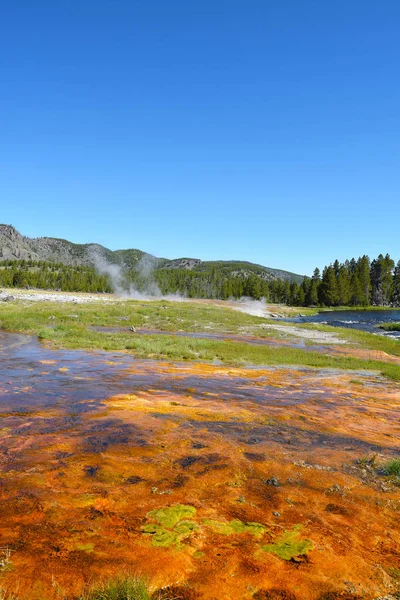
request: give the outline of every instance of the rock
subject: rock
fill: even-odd
[[[130,326],[132,327],[129,327],[129,331],[134,332],[136,332],[136,328],[134,326]]]
[[[273,514],[275,517],[280,517],[280,513],[276,511],[274,511]]]
[[[185,258],[180,258],[182,259],[177,259],[166,262],[162,267],[168,269],[173,268],[177,268],[182,269],[191,270],[195,267],[201,264],[201,260],[199,259]]]
[[[334,484],[334,485],[330,487],[328,491],[335,493],[341,492],[342,491],[340,485],[336,484]]]
[[[11,301],[15,300],[15,297],[11,295],[4,295],[6,296],[0,295],[0,301],[5,302]]]
[[[279,486],[281,485],[278,479],[274,477],[271,478],[263,481],[265,484],[278,487]]]

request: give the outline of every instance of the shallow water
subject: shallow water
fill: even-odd
[[[400,493],[393,485],[384,491],[382,477],[358,466],[357,459],[377,455],[378,462],[398,455],[400,385],[372,374],[298,368],[238,368],[188,363],[182,364],[136,359],[128,354],[53,350],[26,336],[0,332],[0,547],[11,550],[12,569],[0,571],[1,584],[30,600],[56,598],[58,586],[70,597],[79,593],[81,586],[94,578],[132,569],[147,574],[155,587],[186,581],[206,600],[251,598],[250,590],[277,588],[291,591],[298,600],[319,600],[323,592],[343,589],[343,581],[352,582],[354,589],[368,600],[387,590],[380,565],[396,567],[400,550],[400,534],[397,527]],[[194,529],[182,542],[159,548],[151,535],[144,533],[151,511],[179,504],[195,508]],[[261,549],[295,525],[302,525],[302,535],[315,545],[309,556],[288,562]],[[225,524],[234,519],[263,525],[262,539],[247,533],[220,534],[207,525],[210,520]]]
[[[396,339],[400,339],[400,331],[392,331],[388,332],[379,328],[380,324],[395,322],[400,322],[400,309],[394,309],[392,310],[374,310],[356,311],[352,310],[340,311],[323,311],[315,315],[284,319],[286,321],[301,323],[313,323],[326,324],[331,326],[352,328],[392,337]]]
[[[105,334],[122,333],[136,335],[161,335],[200,339],[205,339],[213,341],[230,341],[244,343],[253,346],[258,346],[281,347],[283,345],[300,349],[311,352],[313,351],[324,352],[327,347],[314,345],[306,345],[305,340],[294,341],[282,340],[270,338],[265,338],[248,335],[243,335],[228,333],[219,333],[180,331],[168,331],[156,329],[138,328],[133,331],[127,327],[99,326],[89,326],[89,330]]]

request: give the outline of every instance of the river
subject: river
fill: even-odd
[[[400,309],[392,309],[388,310],[367,310],[323,311],[315,315],[309,316],[302,316],[284,320],[299,323],[312,323],[323,324],[338,327],[343,327],[357,329],[373,333],[376,333],[394,338],[400,340],[400,331],[386,331],[379,328],[379,324],[400,322]]]

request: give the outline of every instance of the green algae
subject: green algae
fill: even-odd
[[[92,543],[88,543],[84,544],[78,544],[76,547],[78,550],[83,551],[87,553],[92,553],[94,549],[94,544]]]
[[[152,545],[158,547],[169,547],[173,546],[180,547],[182,541],[188,538],[198,527],[197,523],[189,518],[196,516],[196,509],[191,506],[178,504],[166,508],[153,510],[146,514],[148,519],[155,521],[155,523],[150,523],[142,527],[143,535],[152,535]]]
[[[251,522],[246,523],[241,521],[238,519],[234,519],[227,523],[215,520],[205,519],[202,524],[209,527],[216,533],[224,535],[229,535],[247,533],[258,538],[262,537],[266,531],[266,527],[259,523]]]
[[[195,508],[191,506],[178,504],[172,506],[160,509],[157,509],[149,512],[146,516],[151,519],[155,521],[164,527],[168,529],[173,529],[177,523],[183,519],[189,519],[195,516],[196,512]]]
[[[233,532],[228,523],[221,522],[214,520],[208,519],[204,519],[202,523],[206,526],[210,527],[216,533],[224,535],[231,535]]]
[[[175,546],[180,549],[183,541],[189,538],[193,532],[199,529],[199,525],[193,520],[196,515],[196,509],[192,506],[177,504],[168,507],[151,511],[146,515],[150,522],[142,527],[143,535],[152,535],[152,545],[158,547],[168,547]],[[251,522],[246,523],[236,519],[226,522],[208,519],[203,519],[202,525],[210,528],[216,533],[224,535],[230,535],[247,533],[257,538],[261,538],[266,531],[266,527],[259,523]]]
[[[262,549],[266,552],[274,554],[280,558],[288,561],[300,556],[307,554],[307,552],[313,548],[313,543],[308,539],[300,539],[300,534],[302,527],[301,525],[295,525],[292,529],[286,531],[273,543],[263,546]]]

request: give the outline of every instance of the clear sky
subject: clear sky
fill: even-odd
[[[400,1],[394,0],[90,0],[4,0],[0,9],[0,222],[14,224],[24,235],[62,237],[78,243],[96,241],[113,249],[136,247],[159,256],[247,260],[308,275],[317,266],[366,253],[373,257],[382,252],[400,259]]]

